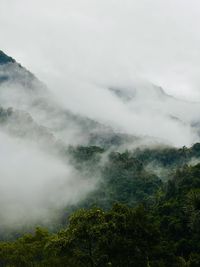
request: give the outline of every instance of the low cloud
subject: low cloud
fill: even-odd
[[[106,79],[124,78],[126,80],[137,73],[146,79],[165,88],[169,93],[185,98],[200,99],[199,82],[199,67],[200,57],[199,48],[200,42],[198,28],[200,20],[200,4],[195,0],[172,0],[168,1],[158,0],[128,0],[106,1],[88,0],[84,1],[78,0],[56,1],[23,0],[19,3],[15,0],[2,0],[0,4],[0,14],[1,48],[16,58],[34,72],[49,85],[58,78],[61,72],[66,78],[65,83],[70,79],[77,80],[86,79],[90,84],[91,81],[100,82],[106,77]]]
[[[130,0],[106,1],[81,0],[70,1],[28,1],[22,0],[21,5],[16,1],[1,0],[0,7],[2,48],[22,63],[46,83],[63,107],[113,127],[117,130],[130,134],[149,135],[155,138],[159,138],[168,143],[175,146],[189,145],[199,140],[197,133],[190,125],[197,122],[198,104],[187,104],[158,99],[153,92],[152,84],[160,86],[168,93],[186,100],[200,101],[199,64],[200,60],[198,30],[197,26],[200,22],[199,5],[196,1],[177,0],[173,1],[148,0],[134,1]],[[107,89],[112,86],[122,89],[126,92],[127,89],[134,91],[135,87],[141,96],[125,104]],[[138,83],[138,79],[145,82]]]
[[[15,228],[36,223],[47,223],[55,219],[54,214],[59,210],[69,205],[76,203],[84,197],[88,192],[94,188],[95,183],[90,179],[82,176],[70,166],[67,161],[43,151],[32,143],[21,139],[12,137],[4,133],[0,132],[0,145],[1,149],[0,154],[0,159],[1,163],[0,168],[0,207],[1,227],[11,227]]]

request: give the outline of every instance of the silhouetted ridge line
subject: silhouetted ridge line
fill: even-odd
[[[16,61],[11,57],[7,56],[4,52],[0,50],[0,65],[2,65],[10,63],[16,63]]]

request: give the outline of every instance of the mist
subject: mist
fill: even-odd
[[[111,129],[115,132],[127,134],[142,138],[139,145],[144,144],[143,139],[148,140],[148,144],[157,143],[176,147],[189,146],[199,141],[200,83],[199,77],[200,61],[200,42],[198,26],[200,22],[200,5],[197,1],[175,0],[166,1],[158,0],[119,0],[115,1],[79,0],[40,1],[36,0],[0,0],[0,48],[36,75],[44,84],[35,84],[33,89],[16,82],[15,79],[0,86],[0,106],[4,108],[12,107],[18,116],[13,117],[4,128],[0,128],[0,157],[2,161],[0,168],[1,197],[0,215],[3,225],[19,225],[25,223],[52,220],[55,212],[84,198],[96,185],[96,180],[83,178],[68,161],[52,151],[49,145],[58,142],[67,145],[87,144],[88,132],[72,120],[66,112],[89,119]],[[9,66],[9,72],[19,75],[17,68]],[[1,66],[0,74],[4,75],[8,71]],[[26,79],[26,75],[20,73],[21,80]],[[39,143],[42,134],[43,138],[41,142],[44,146]],[[19,123],[22,117],[26,119]],[[49,140],[46,144],[45,139]]]
[[[83,178],[66,160],[64,162],[62,159],[44,151],[32,143],[15,137],[12,137],[4,133],[0,132],[0,144],[1,148],[0,157],[1,162],[0,173],[0,181],[1,185],[0,192],[0,208],[1,228],[17,228],[26,225],[32,225],[38,223],[46,224],[55,220],[58,215],[58,211],[70,205],[75,204],[83,198],[90,191],[94,189],[95,181],[88,177]]]
[[[136,74],[140,74],[152,82],[163,87],[170,93],[187,98],[190,97],[194,99],[199,98],[199,80],[198,76],[199,62],[199,36],[198,32],[199,16],[199,3],[194,0],[189,2],[185,0],[166,1],[152,0],[132,1],[128,0],[108,1],[83,1],[77,0],[41,1],[24,1],[2,0],[0,4],[1,24],[1,45],[3,49],[25,65],[39,76],[46,79],[48,83],[51,75],[59,77],[60,73],[68,78],[72,76],[75,78],[99,81],[104,76],[108,79],[120,77],[126,80]]]
[[[198,73],[200,56],[198,48],[200,44],[197,26],[199,22],[199,4],[195,1],[149,1],[145,0],[139,1],[93,1],[89,0],[83,2],[79,0],[73,1],[25,1],[19,2],[2,0],[0,6],[2,48],[33,72],[48,86],[55,98],[63,107],[112,127],[118,131],[134,135],[151,136],[171,145],[176,146],[190,145],[199,140],[199,137],[195,130],[191,128],[191,124],[196,123],[200,104],[199,77]],[[156,96],[152,85],[160,86],[169,94],[186,101],[196,101],[198,104],[180,104],[176,102],[160,99]],[[126,93],[127,90],[140,92],[140,96],[126,104],[109,91],[109,87],[116,87]],[[6,14],[10,14],[8,19]]]

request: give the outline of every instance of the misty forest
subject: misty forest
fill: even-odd
[[[145,0],[89,1],[70,0],[48,1],[23,1],[21,6],[18,1],[0,0],[0,37],[1,41],[0,54],[0,267],[200,267],[200,103],[199,84],[200,40],[195,27],[200,23],[200,5],[195,1],[177,0],[171,1]]]
[[[0,97],[1,105],[0,112],[1,176],[0,213],[1,221],[0,266],[57,266],[90,267],[99,266],[173,267],[186,266],[195,267],[200,266],[200,143],[196,142],[190,147],[182,146],[176,147],[167,143],[164,139],[149,135],[139,136],[123,133],[92,119],[76,114],[64,108],[53,98],[45,85],[12,58],[0,51]],[[182,118],[170,115],[168,121],[182,127],[189,128],[198,141],[200,134],[200,125],[198,121],[182,122]],[[154,90],[161,102],[176,106],[189,105],[167,95],[162,89],[155,86]],[[110,88],[110,92],[121,101],[134,102],[134,97],[128,96],[117,88]]]

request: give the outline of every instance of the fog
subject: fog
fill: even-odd
[[[163,87],[170,93],[184,97],[199,98],[199,78],[198,74],[199,64],[199,35],[198,28],[200,17],[200,3],[195,0],[173,0],[167,1],[161,0],[126,0],[108,1],[88,0],[84,1],[78,0],[41,1],[37,0],[22,1],[10,0],[1,0],[0,9],[1,49],[12,55],[34,72],[48,82],[52,74],[54,79],[61,74],[67,78],[72,77],[79,80],[85,79],[90,81],[100,82],[104,76],[108,79],[127,79],[137,73],[143,76],[152,82]]]
[[[10,125],[18,125],[17,132],[0,130],[0,157],[3,163],[0,168],[1,178],[0,214],[3,224],[19,224],[23,221],[49,220],[53,215],[55,210],[79,200],[96,185],[94,181],[82,180],[74,168],[56,154],[51,155],[50,151],[37,142],[41,126],[45,133],[44,137],[52,135],[54,140],[66,145],[85,144],[88,136],[81,127],[65,116],[64,110],[69,110],[73,114],[89,118],[111,128],[116,132],[128,134],[167,145],[179,147],[192,144],[199,141],[200,83],[199,77],[200,61],[200,37],[198,27],[200,20],[200,3],[195,0],[142,0],[138,1],[134,0],[60,0],[56,1],[22,0],[0,0],[0,48],[36,75],[46,86],[31,91],[14,82],[3,84],[0,89],[0,105],[5,108],[12,107],[16,110],[26,112],[34,122],[25,125],[14,119]],[[19,74],[15,67],[9,66],[9,70]],[[23,140],[19,138],[19,129],[23,134]],[[4,74],[7,70],[0,68],[0,74]],[[34,131],[36,140],[32,140]]]
[[[199,80],[198,70],[200,62],[198,25],[200,21],[200,4],[194,0],[189,2],[185,0],[165,1],[155,0],[129,1],[96,1],[88,0],[83,2],[79,0],[71,1],[25,1],[2,0],[0,4],[0,11],[1,49],[3,49],[32,71],[46,84],[63,107],[108,125],[119,131],[138,135],[151,136],[162,139],[166,143],[177,146],[190,145],[198,140],[198,135],[190,128],[190,123],[196,123],[196,118],[199,111],[199,105],[178,105],[172,101],[158,99],[151,88],[153,84],[160,86],[168,93],[185,100],[200,101]],[[123,102],[109,91],[109,87],[116,87],[126,91],[126,89],[143,93],[140,97],[128,104]],[[178,117],[179,121],[172,120],[168,117]]]
[[[0,172],[1,181],[0,194],[0,208],[1,228],[10,227],[16,228],[26,225],[30,225],[38,223],[47,223],[56,219],[57,211],[69,205],[75,204],[84,197],[88,192],[94,188],[95,183],[88,177],[82,178],[79,173],[73,169],[66,160],[64,161],[60,158],[53,155],[42,150],[31,142],[25,141],[19,138],[15,138],[0,132],[0,144],[1,148],[0,159],[1,163]]]
[[[78,171],[73,165],[67,152],[68,145],[72,145],[83,144],[85,140],[84,133],[80,136],[81,130],[62,108],[51,96],[46,89],[43,84],[36,80],[33,83],[26,79],[28,74],[16,64],[6,67],[7,66],[0,67],[1,76],[3,77],[9,73],[9,79],[0,85],[0,158],[1,162],[0,167],[0,212],[1,224],[0,231],[21,229],[26,226],[30,229],[35,224],[50,225],[60,219],[64,209],[66,213],[69,207],[78,203],[86,197],[88,193],[95,189],[98,183],[98,174],[91,176],[87,170]]]

